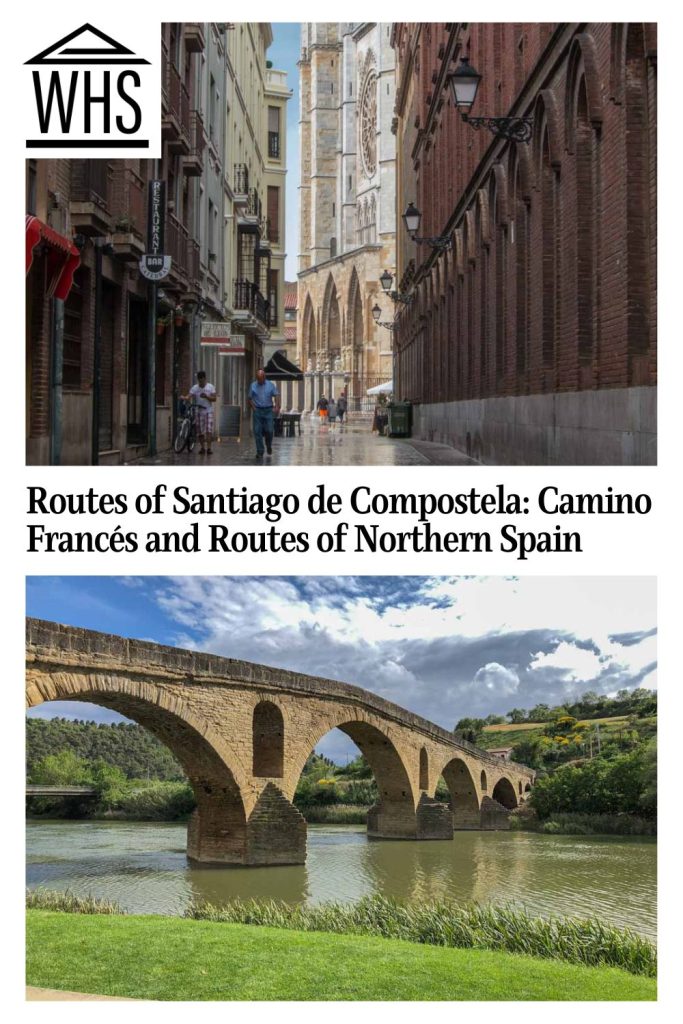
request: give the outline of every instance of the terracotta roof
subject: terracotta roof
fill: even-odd
[[[297,310],[297,290],[292,291],[285,291],[284,298],[284,308]]]
[[[296,340],[296,325],[292,324],[291,326],[285,324],[284,331],[284,336],[287,341],[292,341]]]

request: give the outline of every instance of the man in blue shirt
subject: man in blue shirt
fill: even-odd
[[[279,413],[279,397],[277,388],[273,382],[267,380],[264,370],[262,368],[257,371],[256,380],[250,384],[248,399],[253,412],[253,430],[256,447],[256,458],[262,458],[264,453],[264,437],[266,450],[269,456],[272,452],[272,442],[274,430],[274,413]]]

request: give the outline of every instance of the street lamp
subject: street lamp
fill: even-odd
[[[449,236],[437,236],[417,237],[422,214],[418,209],[411,201],[402,216],[407,231],[410,236],[412,241],[417,244],[427,244],[439,251],[443,251],[450,250],[452,246],[452,238]]]
[[[527,143],[531,140],[533,127],[533,117],[470,117],[469,112],[474,103],[482,76],[471,66],[467,57],[461,57],[459,66],[448,78],[455,107],[460,111],[463,121],[476,130],[486,127],[493,135],[514,141]]]
[[[396,318],[392,321],[381,321],[380,319],[382,311],[379,305],[376,302],[371,311],[374,321],[379,326],[392,331],[397,327]]]
[[[395,290],[390,290],[393,282],[393,277],[389,271],[385,269],[379,280],[384,292],[390,296],[394,303],[399,302],[403,304],[410,304],[413,300],[413,295],[406,293],[401,293]]]

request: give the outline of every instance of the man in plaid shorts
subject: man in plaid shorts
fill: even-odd
[[[195,400],[197,404],[198,422],[198,433],[201,447],[199,454],[212,454],[211,446],[214,424],[213,404],[216,400],[216,391],[214,386],[207,382],[205,371],[197,371],[197,384],[192,386],[187,396],[181,396],[186,400]]]

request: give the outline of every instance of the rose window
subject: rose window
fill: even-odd
[[[377,91],[376,87],[377,77],[374,72],[370,72],[366,78],[363,88],[360,109],[360,131],[361,151],[364,169],[366,174],[369,178],[375,174],[377,163]]]

